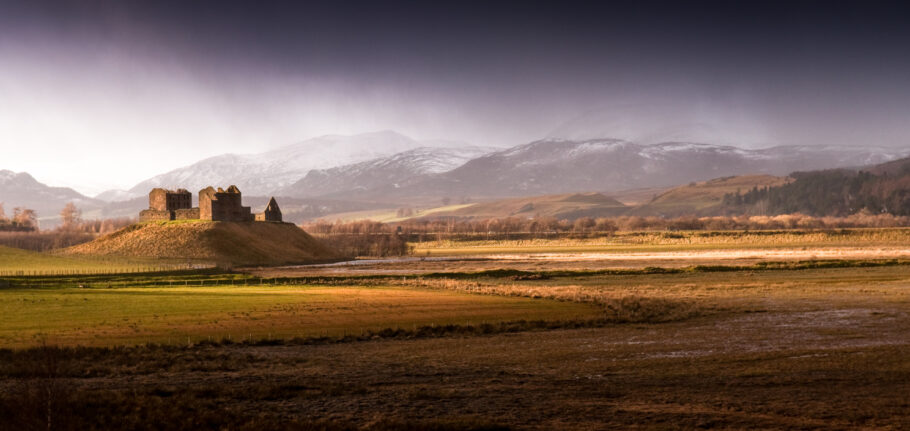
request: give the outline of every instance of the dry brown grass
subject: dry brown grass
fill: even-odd
[[[235,222],[177,221],[173,222],[152,222],[132,225],[88,243],[66,249],[63,253],[73,255],[141,257],[171,259],[185,259],[216,263],[222,265],[273,265],[336,260],[341,256],[293,224],[283,223],[249,222],[243,223]]]
[[[491,298],[503,295],[598,303],[612,310],[615,323],[605,327],[475,335],[453,333],[446,337],[419,339],[383,339],[321,345],[240,345],[66,350],[56,378],[69,401],[55,410],[72,423],[98,426],[100,418],[116,418],[98,427],[144,428],[142,424],[168,425],[173,429],[225,428],[236,429],[524,429],[528,430],[675,429],[905,429],[910,423],[910,274],[905,265],[818,267],[783,264],[776,270],[632,271],[609,273],[488,273],[457,280],[453,275],[417,278],[387,278],[380,281],[414,288],[469,292]],[[23,385],[44,388],[26,364],[41,362],[40,351],[0,351],[0,428],[18,429],[7,418],[42,425],[41,409],[28,408],[29,403],[45,406],[45,400],[22,390]],[[670,317],[677,313],[691,317],[680,320]]]

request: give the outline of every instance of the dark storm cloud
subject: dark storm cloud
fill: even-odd
[[[442,84],[483,86],[489,83],[543,81],[559,83],[565,78],[586,78],[578,86],[604,81],[604,72],[624,82],[640,79],[662,79],[711,85],[770,84],[779,79],[803,85],[804,81],[841,82],[869,75],[892,79],[907,70],[908,56],[903,52],[909,43],[905,9],[901,3],[775,2],[400,2],[252,2],[248,1],[172,2],[71,1],[67,2],[32,2],[6,7],[4,26],[42,31],[53,37],[83,37],[88,40],[140,45],[154,39],[203,66],[264,68],[290,73],[328,74],[367,80],[439,80]]]

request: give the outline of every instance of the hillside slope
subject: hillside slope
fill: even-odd
[[[88,243],[65,249],[63,253],[78,255],[105,255],[197,260],[217,263],[221,265],[276,265],[335,260],[339,258],[338,254],[296,226],[290,223],[182,221],[170,222],[155,222],[135,224]]]
[[[745,192],[756,187],[759,188],[779,186],[793,180],[789,178],[766,175],[746,175],[744,176],[724,177],[675,187],[660,194],[649,202],[636,207],[627,214],[632,215],[673,217],[678,216],[704,216],[721,215],[725,211],[724,202],[724,196],[731,193]]]
[[[13,208],[18,207],[30,208],[36,211],[42,228],[47,228],[55,225],[60,211],[67,203],[73,202],[81,209],[87,212],[100,207],[103,202],[87,197],[70,188],[62,187],[52,187],[38,181],[28,173],[24,172],[17,173],[7,170],[0,170],[0,200],[9,216]]]
[[[606,217],[620,215],[629,208],[616,200],[598,193],[578,193],[576,194],[553,195],[522,198],[506,199],[479,203],[451,211],[434,213],[431,217],[436,218],[445,217],[468,218],[537,217],[553,217],[559,219],[575,219],[581,217]]]
[[[749,174],[786,175],[797,170],[869,165],[904,157],[909,153],[906,149],[863,147],[782,146],[753,150],[728,146],[673,142],[645,145],[614,139],[599,139],[590,141],[542,140],[478,157],[449,172],[418,177],[394,186],[376,187],[358,198],[412,199],[419,197],[468,197],[475,199],[571,193],[587,191],[612,192],[638,188],[667,187],[725,176]]]
[[[486,147],[469,146],[457,148],[443,148],[423,147],[368,161],[326,169],[315,169],[310,171],[301,179],[290,186],[278,190],[274,193],[279,196],[306,197],[330,195],[353,191],[370,190],[378,185],[396,187],[412,178],[422,175],[440,173],[449,171],[476,157],[495,151],[494,148]]]
[[[753,189],[741,194],[732,194],[725,197],[725,203],[731,208],[740,212],[774,215],[778,214],[801,213],[816,216],[848,216],[862,211],[873,214],[889,214],[901,216],[910,215],[910,157],[891,162],[868,167],[859,170],[841,169],[793,173],[794,181],[779,186]]]

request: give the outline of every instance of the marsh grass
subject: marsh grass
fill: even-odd
[[[658,232],[644,231],[622,232],[592,238],[569,238],[509,240],[445,240],[414,243],[414,255],[436,255],[502,253],[587,252],[600,251],[623,252],[650,251],[676,251],[718,249],[735,249],[790,247],[839,247],[906,246],[910,241],[910,228],[851,228],[853,229],[737,231],[674,231]]]

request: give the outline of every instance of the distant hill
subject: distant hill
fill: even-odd
[[[337,253],[293,224],[256,222],[242,223],[199,221],[173,221],[135,224],[87,243],[65,249],[64,254],[102,256],[107,255],[135,257],[197,260],[237,266],[294,264],[334,260],[339,258]]]
[[[450,211],[433,212],[429,217],[436,218],[452,217],[457,218],[487,218],[520,217],[524,218],[553,217],[559,219],[574,219],[582,217],[609,217],[623,214],[629,208],[616,200],[598,193],[582,193],[576,194],[552,195],[498,200],[494,201],[478,203]]]
[[[756,187],[762,188],[783,185],[793,180],[789,178],[766,175],[748,175],[742,176],[724,177],[701,182],[696,182],[672,188],[660,194],[649,202],[632,208],[627,214],[632,215],[672,217],[694,215],[698,216],[721,215],[725,213],[724,196],[738,191],[745,192]]]
[[[82,209],[89,210],[100,208],[103,202],[85,196],[70,188],[49,186],[39,182],[29,174],[24,172],[17,173],[7,170],[0,170],[0,199],[9,217],[14,207],[23,207],[32,209],[37,212],[42,228],[55,224],[55,220],[66,203],[72,202]]]
[[[580,141],[549,139],[518,146],[478,157],[451,171],[439,174],[425,175],[394,184],[375,183],[371,189],[348,194],[345,198],[393,201],[450,198],[455,200],[544,195],[594,191],[608,193],[630,189],[670,187],[695,181],[734,175],[760,174],[782,176],[798,170],[867,165],[887,161],[910,154],[910,149],[863,147],[783,146],[754,150],[744,149],[730,146],[674,142],[646,145],[615,139],[603,139]]]
[[[801,213],[816,216],[843,216],[865,211],[872,213],[887,213],[897,215],[910,215],[910,157],[899,160],[859,169],[843,169],[801,172],[792,173],[794,181],[782,185],[751,189],[742,193],[729,194],[724,198],[725,203],[731,210],[748,213],[769,214]]]

